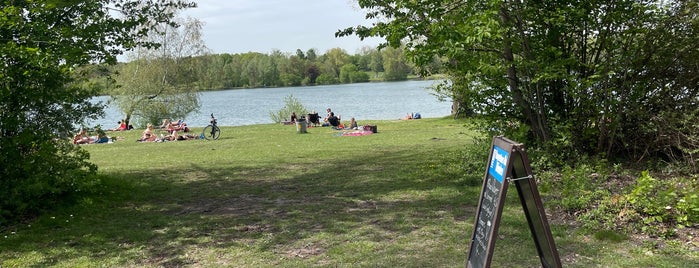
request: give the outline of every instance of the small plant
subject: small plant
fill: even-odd
[[[289,119],[292,112],[296,114],[299,118],[308,114],[308,109],[296,98],[292,94],[286,96],[284,100],[285,106],[276,112],[270,110],[270,118],[275,122],[279,123],[288,119]]]
[[[599,199],[603,193],[603,192],[597,190],[598,186],[592,174],[596,174],[591,167],[587,165],[581,165],[576,168],[567,167],[563,170],[561,180],[562,185],[560,185],[562,193],[561,205],[568,211],[582,210],[590,206],[592,202]]]
[[[698,186],[696,180],[682,178],[678,178],[670,180],[660,180],[651,176],[648,171],[644,171],[639,178],[627,196],[629,203],[642,217],[643,226],[642,230],[647,233],[653,233],[662,236],[670,236],[674,235],[673,228],[669,228],[665,231],[661,231],[658,225],[665,224],[675,225],[679,228],[690,226],[699,222],[699,196],[697,193]]]

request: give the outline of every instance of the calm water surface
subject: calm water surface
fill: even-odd
[[[327,108],[331,108],[337,114],[342,116],[343,121],[354,117],[361,124],[362,120],[377,120],[398,119],[404,117],[408,113],[418,112],[425,118],[446,116],[450,114],[451,102],[440,102],[432,93],[431,86],[439,81],[404,81],[400,82],[384,82],[318,86],[225,90],[201,93],[200,98],[201,106],[200,111],[191,114],[184,119],[190,126],[199,127],[208,125],[210,114],[214,113],[220,125],[233,126],[274,123],[270,116],[270,112],[275,112],[283,108],[285,96],[292,95],[302,103],[308,109],[317,111],[321,116],[325,116]],[[90,125],[100,124],[109,128],[115,127],[123,114],[113,107],[108,107],[105,118],[90,123]],[[106,97],[101,97],[97,100],[106,100]]]

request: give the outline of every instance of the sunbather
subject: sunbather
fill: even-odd
[[[140,140],[138,141],[145,142],[149,142],[156,141],[157,139],[157,137],[153,131],[153,127],[152,124],[148,123],[147,127],[143,132]]]

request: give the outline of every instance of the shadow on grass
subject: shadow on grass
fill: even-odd
[[[252,166],[238,165],[217,169],[197,164],[183,164],[181,168],[105,175],[104,195],[87,198],[79,205],[59,213],[58,219],[48,217],[40,220],[32,230],[33,236],[12,240],[12,251],[22,254],[41,252],[45,257],[35,262],[37,267],[68,263],[81,258],[107,266],[147,266],[176,267],[192,265],[203,266],[237,266],[257,263],[249,266],[334,266],[350,264],[354,266],[406,266],[413,267],[464,266],[471,226],[480,188],[479,184],[450,171],[448,161],[437,156],[433,163],[418,163],[414,154],[421,151],[400,150],[388,152],[371,152],[322,163],[286,163]],[[529,230],[522,227],[519,231],[502,228],[510,236],[520,237],[517,241],[528,240]],[[533,257],[530,262],[520,263],[524,266],[537,266],[539,260]],[[526,226],[526,219],[513,219],[519,226]],[[517,245],[502,250],[522,250]],[[63,220],[71,213],[76,213],[68,220]]]
[[[46,251],[51,257],[39,262],[38,266],[62,263],[83,256],[96,260],[115,259],[122,264],[149,265],[173,267],[196,263],[201,256],[190,257],[198,249],[220,248],[222,252],[241,250],[252,259],[257,254],[263,263],[272,263],[280,257],[301,260],[327,254],[329,250],[351,241],[369,241],[386,245],[421,228],[437,224],[462,225],[470,220],[479,190],[439,170],[425,170],[425,163],[415,163],[411,151],[399,151],[388,154],[362,154],[361,158],[350,157],[329,163],[282,163],[278,165],[257,167],[233,166],[223,169],[211,169],[205,166],[189,164],[174,170],[152,170],[147,173],[106,174],[104,195],[87,198],[78,206],[67,210],[77,215],[65,223],[61,217],[55,222],[40,222],[39,226],[49,226],[44,230],[34,228],[31,232],[46,233],[24,241],[13,241],[15,251]],[[425,255],[403,256],[415,263],[431,263]],[[441,241],[450,244],[460,244],[467,239],[467,230],[458,230],[458,241]],[[462,252],[456,258],[457,264],[464,261],[463,245],[458,245]],[[332,258],[349,258],[341,253],[332,253]],[[453,238],[437,237],[431,239],[444,240]]]

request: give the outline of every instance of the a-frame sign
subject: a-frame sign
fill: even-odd
[[[479,201],[474,227],[470,242],[470,248],[466,267],[490,267],[494,247],[506,194],[509,183],[514,183],[518,191],[521,203],[524,211],[543,267],[561,267],[559,256],[555,246],[537,187],[534,179],[529,160],[523,145],[503,137],[494,137],[492,144]]]

